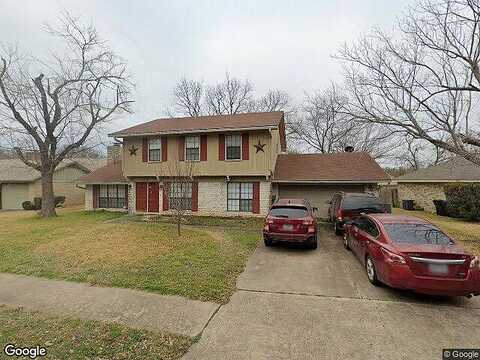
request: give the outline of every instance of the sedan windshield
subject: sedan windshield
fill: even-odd
[[[427,224],[386,224],[384,227],[391,240],[395,243],[425,245],[423,244],[442,245],[453,245],[454,243],[448,236],[435,226]]]
[[[272,208],[270,212],[270,216],[276,217],[287,218],[303,218],[307,216],[308,216],[308,211],[306,208],[302,207],[274,207],[276,208]]]
[[[377,198],[364,196],[349,196],[344,199],[342,206],[343,209],[348,210],[354,210],[361,209],[382,211],[383,213],[384,205]]]

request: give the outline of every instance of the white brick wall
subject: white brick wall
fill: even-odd
[[[91,185],[86,185],[85,196],[85,210],[89,211],[92,210],[93,210],[93,186]]]

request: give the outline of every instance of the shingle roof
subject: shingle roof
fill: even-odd
[[[26,183],[34,181],[41,177],[40,172],[26,165],[20,159],[5,159],[0,161],[0,182],[26,182]],[[76,159],[72,159],[66,160],[60,163],[56,170],[64,168],[64,167],[76,165],[89,171],[95,170],[106,163],[106,159],[98,159],[78,158]]]
[[[279,154],[277,160],[274,175],[274,182],[299,182],[303,181],[310,182],[376,182],[389,180],[390,178],[371,156],[363,152],[324,154]]]
[[[399,182],[407,182],[418,181],[425,182],[448,181],[480,181],[480,166],[477,165],[461,157],[455,157],[443,163],[442,163],[412,172],[396,178],[395,180]]]
[[[122,168],[122,161],[116,161],[116,162],[108,164],[78,179],[79,183],[91,184],[112,183],[118,183],[129,182],[123,175]]]
[[[274,127],[278,127],[284,116],[283,112],[276,112],[248,113],[241,114],[192,117],[174,118],[167,118],[159,119],[144,123],[112,133],[109,135],[118,137],[155,134],[160,134],[207,131],[220,131],[240,129],[267,128]]]

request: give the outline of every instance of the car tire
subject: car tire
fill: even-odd
[[[367,254],[365,261],[365,268],[368,280],[375,286],[379,286],[380,284],[379,280],[378,279],[375,265],[372,258],[368,255]]]
[[[343,234],[343,230],[338,227],[338,222],[334,220],[334,231],[336,235],[341,235]]]
[[[271,247],[273,245],[273,241],[269,239],[264,238],[264,243],[266,247]]]
[[[345,249],[349,251],[351,251],[350,239],[348,235],[346,234],[348,233],[344,233],[343,238],[343,244]]]
[[[307,243],[307,248],[312,249],[312,250],[317,249],[318,245],[317,237],[315,237],[310,239],[309,239]]]

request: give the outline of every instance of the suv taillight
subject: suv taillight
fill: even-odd
[[[337,220],[339,221],[343,221],[343,214],[341,209],[340,208],[337,212]]]
[[[406,264],[406,261],[404,257],[389,251],[386,249],[382,247],[381,250],[384,256],[386,261],[390,263],[399,264]]]

